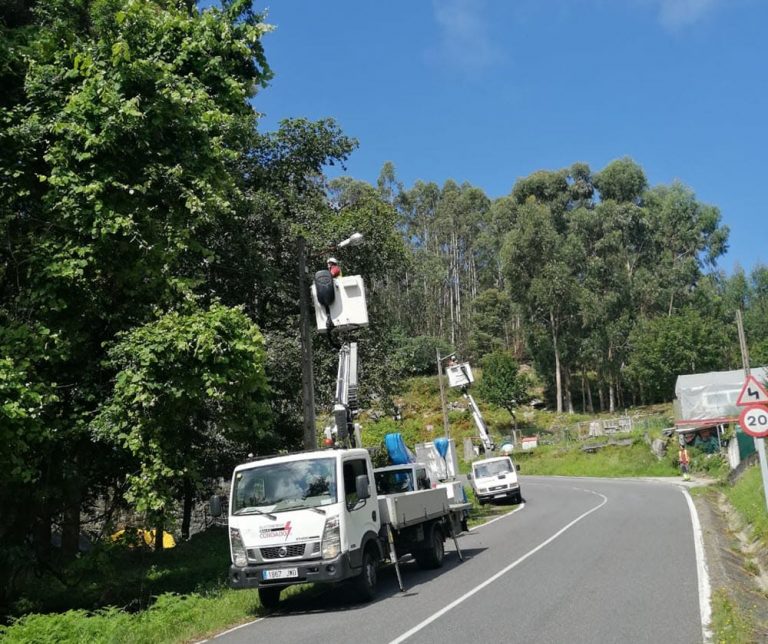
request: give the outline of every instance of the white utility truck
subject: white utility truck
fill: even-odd
[[[509,456],[502,456],[474,461],[472,465],[472,472],[469,476],[476,496],[480,504],[483,505],[491,501],[510,497],[515,503],[521,503],[523,499],[517,473],[519,466],[514,464]]]
[[[313,582],[335,583],[350,580],[362,602],[374,598],[379,563],[388,560],[395,564],[399,583],[403,588],[397,559],[410,552],[421,568],[437,568],[443,564],[445,539],[451,537],[461,558],[456,537],[461,531],[463,515],[469,504],[450,504],[445,488],[423,489],[400,493],[378,495],[375,485],[374,472],[368,451],[362,448],[342,449],[332,448],[256,460],[237,466],[234,472],[229,499],[229,524],[231,559],[229,583],[232,588],[257,588],[264,608],[273,608],[278,604],[281,590],[289,585]],[[222,512],[214,497],[210,506],[213,513]]]

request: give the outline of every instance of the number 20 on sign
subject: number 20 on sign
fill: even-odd
[[[752,405],[743,409],[739,417],[739,424],[745,433],[756,438],[765,438],[768,434],[768,407],[761,405]]]

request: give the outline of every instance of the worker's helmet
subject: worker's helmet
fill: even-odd
[[[329,257],[327,261],[327,263],[332,264],[337,264],[339,263],[337,259],[333,257]]]

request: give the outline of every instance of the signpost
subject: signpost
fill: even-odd
[[[739,423],[745,433],[752,435],[758,455],[761,470],[765,503],[768,508],[768,464],[766,460],[765,437],[768,433],[768,407],[754,403],[760,402],[761,396],[768,396],[764,387],[750,374],[749,357],[742,319],[742,313],[740,309],[735,312],[745,378],[744,385],[737,401],[737,405],[747,407],[740,414]]]

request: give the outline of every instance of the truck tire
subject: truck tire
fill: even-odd
[[[377,580],[377,559],[372,553],[370,548],[367,548],[363,556],[362,567],[362,571],[360,575],[354,579],[353,585],[358,599],[362,602],[370,602],[375,597]]]
[[[278,607],[280,600],[281,588],[277,587],[260,587],[258,591],[260,602],[263,608],[270,611],[275,609]]]
[[[418,566],[423,569],[434,569],[442,567],[445,555],[442,530],[438,525],[432,525],[426,547],[416,550],[413,554]]]

